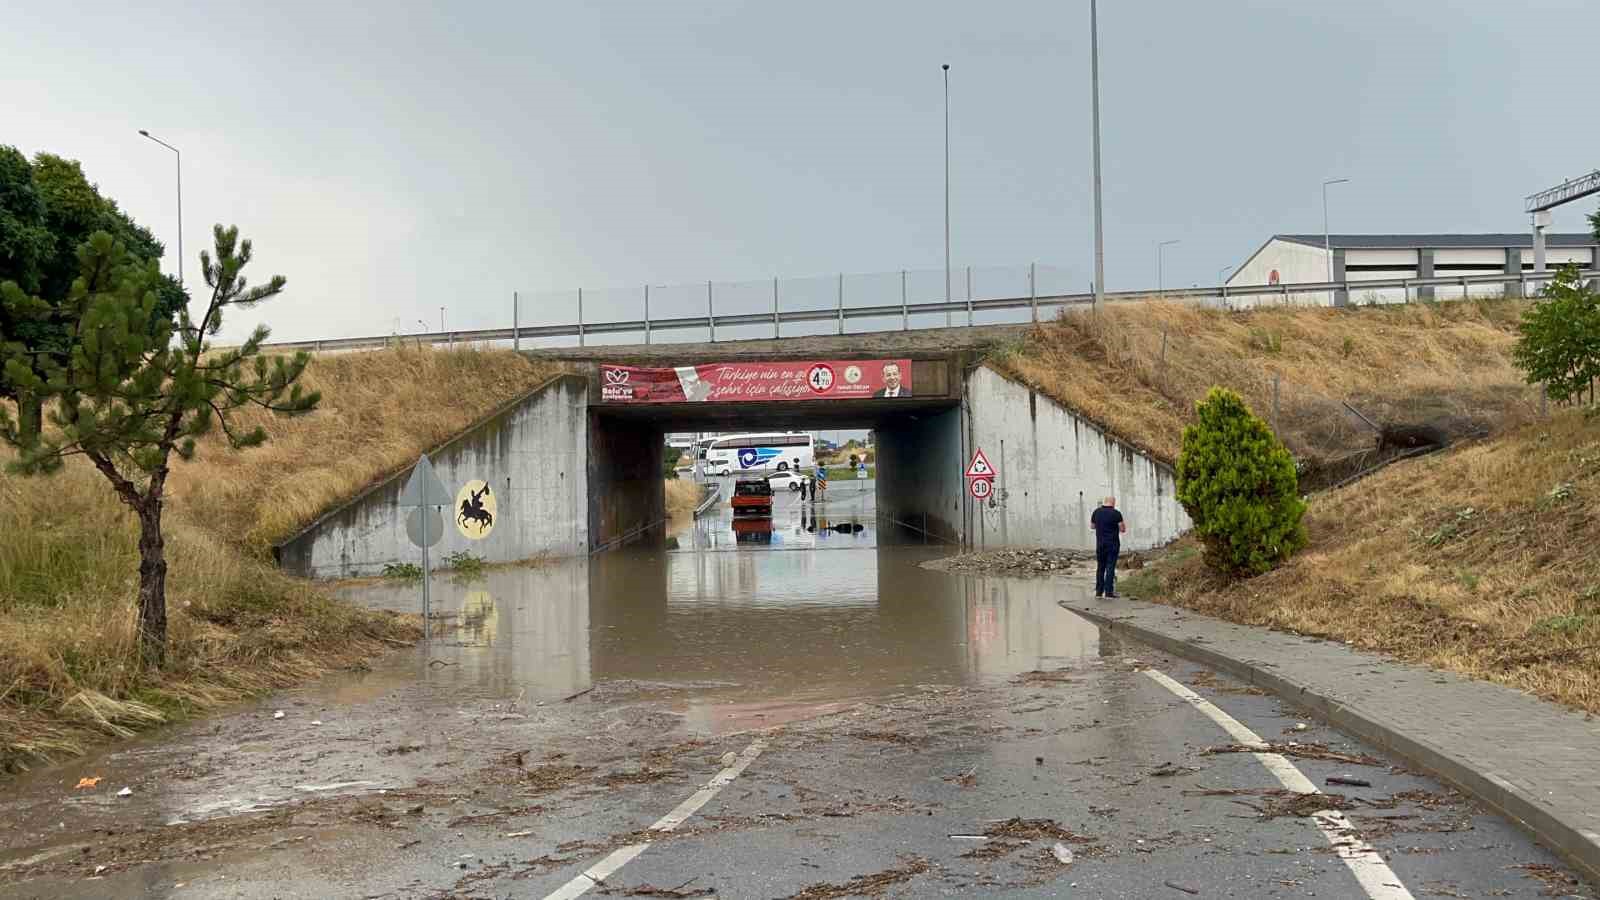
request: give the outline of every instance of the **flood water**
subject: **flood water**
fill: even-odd
[[[714,732],[770,724],[864,698],[916,689],[920,684],[956,685],[1001,678],[1098,654],[1098,630],[1054,605],[1062,586],[955,576],[922,568],[920,563],[952,552],[877,521],[872,483],[844,482],[819,504],[780,492],[771,522],[735,521],[725,504],[700,520],[675,526],[664,546],[637,546],[534,568],[499,568],[470,583],[435,577],[433,611],[461,625],[431,639],[426,664],[403,653],[392,663],[450,693],[553,702],[583,692],[638,694],[675,704],[690,731]],[[350,598],[371,606],[415,610],[420,602],[418,587],[385,585],[352,590]]]

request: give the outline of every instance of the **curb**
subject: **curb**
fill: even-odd
[[[1590,880],[1600,882],[1600,835],[1548,809],[1534,795],[1492,772],[1483,771],[1465,756],[1407,732],[1404,727],[1377,714],[1330,699],[1291,678],[1160,631],[1122,621],[1097,610],[1062,600],[1057,605],[1090,621],[1110,633],[1125,636],[1164,651],[1203,664],[1268,691],[1307,710],[1334,727],[1388,751],[1471,796],[1520,827],[1569,862]],[[1217,621],[1185,609],[1185,614],[1202,620]]]

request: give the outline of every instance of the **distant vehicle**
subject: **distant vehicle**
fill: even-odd
[[[731,463],[726,460],[721,460],[714,462],[705,462],[704,470],[707,476],[717,477],[726,476],[731,473]]]
[[[765,517],[770,518],[773,504],[773,489],[764,478],[741,478],[736,482],[730,504],[736,517],[746,516]]]
[[[815,465],[814,438],[810,433],[788,432],[784,433],[758,433],[726,435],[711,442],[706,452],[707,471],[712,473],[714,464],[726,463],[729,470],[738,473],[769,471],[807,470]]]
[[[798,492],[805,475],[789,470],[784,470],[767,477],[767,483],[775,490],[786,489],[792,492]]]

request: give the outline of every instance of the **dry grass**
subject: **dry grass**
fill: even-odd
[[[1308,518],[1311,546],[1278,570],[1243,583],[1222,583],[1207,573],[1187,542],[1125,585],[1136,595],[1242,622],[1349,641],[1357,646],[1523,689],[1544,698],[1600,713],[1600,555],[1593,549],[1600,544],[1600,418],[1566,410],[1546,422],[1525,426],[1504,436],[1394,466],[1352,486],[1314,497]]]
[[[1485,301],[1350,309],[1287,308],[1238,313],[1165,302],[1114,305],[1098,315],[1075,310],[1034,329],[1021,345],[997,350],[990,361],[1001,371],[1093,419],[1121,437],[1168,461],[1177,459],[1183,427],[1192,419],[1194,406],[1214,384],[1234,388],[1265,418],[1272,412],[1272,374],[1281,376],[1281,436],[1296,455],[1321,463],[1376,444],[1374,432],[1339,406],[1345,399],[1382,424],[1437,421],[1457,436],[1500,429],[1530,420],[1537,411],[1537,396],[1508,358],[1524,303],[1512,300]]]
[[[358,665],[386,648],[421,636],[414,617],[363,611],[334,600],[321,587],[282,575],[263,560],[265,548],[323,512],[549,378],[556,369],[507,352],[406,349],[318,356],[307,370],[306,384],[325,393],[321,410],[294,420],[258,417],[272,437],[265,447],[234,453],[218,437],[208,440],[195,462],[176,465],[166,518],[170,639],[167,667],[157,672],[142,667],[135,647],[134,608],[137,574],[136,525],[99,475],[79,460],[49,479],[0,475],[0,718],[0,773],[79,752],[97,740],[118,737],[334,669]]]
[[[665,480],[666,508],[669,518],[690,517],[704,497],[703,487],[698,483],[688,479],[681,478]]]
[[[372,657],[391,642],[408,642],[421,634],[411,617],[361,611],[331,599],[321,588],[279,574],[177,511],[168,518],[170,665],[159,673],[142,669],[136,652],[133,617],[138,563],[135,525],[97,473],[79,464],[49,479],[0,478],[0,620],[0,773],[76,753],[98,739],[119,736]]]
[[[289,419],[254,410],[239,421],[246,428],[261,424],[270,433],[267,445],[236,454],[215,434],[200,449],[194,462],[177,464],[170,482],[174,508],[191,511],[211,528],[259,554],[374,482],[411,465],[424,450],[440,444],[503,405],[528,393],[560,371],[554,364],[534,361],[507,350],[409,348],[316,355],[302,379],[307,388],[322,391],[323,401],[314,413]]]

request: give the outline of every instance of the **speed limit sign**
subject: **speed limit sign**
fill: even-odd
[[[993,486],[991,480],[982,478],[974,478],[969,480],[969,492],[973,498],[980,501],[988,499],[992,495]]]

